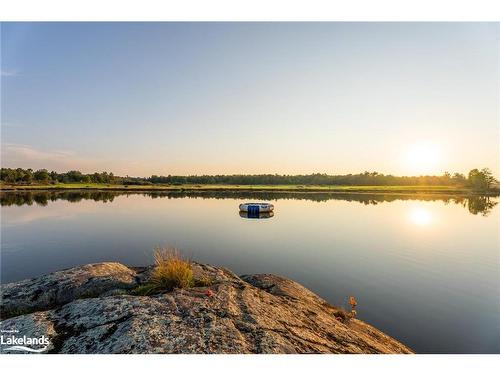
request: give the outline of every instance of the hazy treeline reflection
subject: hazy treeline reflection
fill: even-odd
[[[160,198],[170,199],[183,198],[224,199],[228,198],[239,199],[266,200],[284,199],[307,200],[318,202],[322,202],[330,200],[342,200],[352,202],[357,202],[367,205],[375,205],[381,203],[402,200],[443,201],[446,205],[451,203],[461,205],[474,215],[480,214],[486,217],[498,203],[489,196],[472,195],[466,196],[455,196],[431,194],[413,194],[409,195],[385,194],[330,193],[316,192],[263,192],[241,191],[174,191],[129,192],[109,191],[29,191],[25,192],[0,192],[0,206],[10,206],[15,205],[19,206],[36,204],[41,206],[45,206],[52,202],[59,200],[65,200],[71,202],[79,202],[83,200],[92,200],[105,203],[111,202],[118,196],[143,195],[153,199]]]

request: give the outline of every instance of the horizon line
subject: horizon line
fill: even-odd
[[[158,174],[154,173],[148,176],[137,176],[117,174],[110,170],[105,170],[89,172],[84,172],[78,169],[70,169],[66,171],[62,171],[50,170],[46,168],[33,169],[33,168],[12,167],[0,166],[1,169],[22,169],[27,170],[31,169],[33,172],[41,170],[45,170],[49,173],[54,172],[58,174],[63,174],[71,172],[79,172],[85,175],[91,175],[97,173],[105,173],[112,174],[116,177],[141,178],[150,178],[154,176],[161,177],[166,177],[170,176],[175,177],[191,177],[214,176],[293,176],[306,176],[319,175],[335,177],[336,176],[362,175],[366,174],[383,176],[404,177],[444,177],[447,173],[452,177],[457,174],[467,177],[467,174],[472,170],[476,169],[480,171],[487,168],[493,175],[492,169],[488,167],[484,167],[474,168],[465,173],[461,172],[453,172],[445,171],[440,174],[401,175],[389,173],[384,173],[375,171],[370,171],[366,170],[362,172],[352,173],[339,173],[333,174],[326,172],[316,172],[292,174],[274,173],[218,173],[210,174],[206,173],[198,174]]]

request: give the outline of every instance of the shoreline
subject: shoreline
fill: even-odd
[[[131,185],[94,184],[60,184],[56,185],[0,185],[0,192],[60,191],[105,191],[128,192],[236,192],[285,193],[321,193],[344,194],[385,194],[412,195],[416,194],[435,195],[440,194],[445,195],[478,196],[496,196],[500,195],[500,191],[496,190],[482,191],[474,191],[468,188],[455,187],[451,186],[339,186],[323,186],[313,185],[307,186],[285,185],[169,185],[159,185],[155,186]]]
[[[205,280],[203,284],[150,294],[136,293],[151,280],[152,267],[130,267],[113,261],[83,265],[8,284],[2,284],[2,313],[1,328],[5,330],[17,329],[20,336],[35,337],[42,335],[48,339],[47,347],[39,349],[51,353],[101,354],[106,353],[173,353],[294,354],[307,353],[410,354],[415,352],[402,343],[339,307],[333,306],[310,290],[290,279],[270,274],[237,275],[225,268],[193,262],[192,271],[196,280]],[[7,354],[10,350],[0,350]]]

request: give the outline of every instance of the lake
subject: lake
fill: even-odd
[[[153,247],[171,245],[193,260],[226,267],[238,274],[271,273],[282,275],[299,282],[333,304],[346,306],[347,296],[354,295],[358,301],[358,317],[396,338],[419,353],[500,353],[500,214],[499,197],[400,196],[388,195],[310,193],[181,192],[177,193],[154,192],[150,193],[87,192],[67,192],[1,193],[1,282],[11,282],[89,262],[116,261],[135,266],[151,264]],[[269,218],[251,219],[239,216],[239,203],[254,200],[271,201],[275,207],[275,215]]]

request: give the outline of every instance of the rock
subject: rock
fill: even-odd
[[[108,262],[104,263],[89,264],[52,273],[36,278],[3,285],[1,291],[2,301],[0,313],[2,318],[18,315],[30,312],[50,309],[67,303],[79,298],[94,297],[115,289],[129,289],[136,286],[135,276],[136,272],[119,263]]]
[[[296,282],[274,275],[247,275],[240,277],[228,270],[201,264],[193,264],[194,277],[211,279],[210,287],[197,287],[149,296],[116,295],[115,290],[127,288],[114,286],[103,288],[98,284],[98,297],[78,299],[65,303],[59,298],[58,308],[9,318],[0,323],[2,329],[17,329],[20,335],[44,335],[50,339],[50,352],[57,353],[412,353],[409,348],[360,320],[340,321],[335,317],[340,311]],[[147,281],[151,268],[137,269],[130,274],[127,267],[109,267],[109,278],[131,284],[136,280]],[[44,278],[53,279],[56,273],[26,282],[17,283],[9,288],[11,295],[25,295],[24,286],[37,284]],[[82,275],[76,269],[72,269],[74,275]],[[71,284],[68,280],[68,285],[81,285],[78,281]],[[129,276],[119,273],[119,269]]]
[[[55,337],[56,333],[54,329],[54,324],[48,317],[47,312],[38,312],[30,314],[24,315],[13,319],[9,319],[1,322],[0,325],[2,332],[2,336],[13,336],[20,337],[25,336],[38,339],[44,336],[49,338],[48,345],[30,345],[29,348],[43,352],[48,352],[54,348],[51,338]],[[0,345],[0,353],[26,354],[31,353],[23,350],[8,349],[14,345]]]

